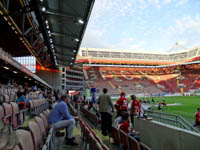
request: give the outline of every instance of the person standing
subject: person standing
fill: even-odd
[[[200,126],[200,108],[197,108],[197,112],[195,114],[195,125],[193,126],[197,127],[195,126]]]
[[[141,105],[139,101],[137,99],[135,95],[131,95],[131,101],[132,99],[131,108],[130,114],[131,116],[131,122],[133,126],[134,122],[134,115],[135,117],[138,113],[138,118],[140,118],[140,113]]]
[[[122,112],[127,112],[128,106],[128,101],[126,97],[125,96],[125,92],[121,92],[120,97],[117,101],[115,105],[115,106],[117,110],[117,118],[121,113]]]
[[[75,120],[79,120],[79,117],[77,116],[73,116],[69,113],[67,104],[69,104],[70,98],[70,96],[68,95],[63,95],[62,97],[61,95],[61,100],[52,110],[48,118],[48,122],[49,124],[54,126],[55,129],[64,128],[66,128],[66,135],[65,137],[66,145],[70,145],[73,146],[78,145],[78,144],[74,142],[74,138],[72,136],[75,125]]]
[[[111,98],[107,93],[108,90],[105,87],[103,90],[103,94],[99,96],[97,104],[99,105],[99,111],[101,115],[101,125],[102,133],[105,137],[106,136],[110,133],[111,133],[112,127],[112,116],[110,112],[110,107],[112,108],[112,112],[114,112],[114,108]]]

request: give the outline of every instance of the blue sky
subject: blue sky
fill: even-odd
[[[81,47],[98,48],[118,49],[129,50],[133,50],[149,52],[165,52],[181,50],[184,48],[176,48],[170,49],[178,42],[181,47],[187,48],[191,48],[200,45],[200,0],[96,0],[93,9],[82,43]]]

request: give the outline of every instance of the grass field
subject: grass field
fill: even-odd
[[[182,105],[169,106],[168,108],[164,107],[162,111],[163,112],[174,114],[180,115],[181,116],[189,121],[189,122],[194,123],[195,116],[194,118],[194,116],[196,111],[199,106],[200,108],[200,96],[179,96],[175,97],[166,97],[166,103],[168,104],[179,103]],[[159,101],[159,98],[158,99]]]
[[[189,121],[189,122],[194,123],[194,119],[195,119],[194,115],[198,107],[200,107],[200,96],[175,96],[171,97],[165,97],[167,105],[168,104],[180,103],[180,105],[170,106],[169,105],[167,109],[165,106],[162,110],[162,112],[164,112],[172,114],[176,114],[181,116]],[[162,102],[162,98],[156,97],[154,98],[155,102],[159,101]],[[137,98],[140,99],[142,98]]]

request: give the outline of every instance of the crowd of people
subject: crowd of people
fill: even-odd
[[[58,96],[57,100],[58,102],[52,109],[48,121],[50,125],[55,127],[57,136],[64,136],[63,134],[59,132],[59,129],[64,128],[66,133],[65,135],[65,140],[67,145],[75,146],[78,143],[74,142],[73,132],[76,121],[79,121],[79,116],[74,116],[70,114],[68,106],[72,101],[74,105],[81,103],[82,107],[90,111],[96,115],[101,118],[101,131],[104,136],[111,135],[112,130],[112,126],[116,127],[116,128],[120,129],[134,138],[138,141],[140,141],[139,133],[134,130],[134,117],[147,119],[145,112],[145,107],[144,109],[142,103],[146,103],[148,104],[150,100],[138,100],[135,95],[130,95],[131,101],[131,106],[129,112],[128,107],[129,102],[124,91],[120,93],[120,97],[114,105],[111,97],[108,93],[108,91],[105,87],[103,90],[103,94],[99,96],[96,104],[91,101],[86,101],[86,98],[79,95],[75,96],[70,96],[67,94],[60,96],[57,91]],[[200,124],[200,107],[196,114],[196,125],[199,126]],[[161,103],[157,101],[159,108],[162,105],[167,107],[164,97]],[[155,105],[155,101],[152,97],[151,103]],[[113,115],[116,114],[116,116]]]

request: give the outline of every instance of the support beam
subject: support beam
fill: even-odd
[[[35,40],[31,46],[32,46],[33,49],[39,40],[39,37],[37,40]]]
[[[34,28],[31,27],[27,29],[23,34],[25,36]]]
[[[24,33],[25,23],[25,14],[22,14],[21,24],[22,26],[22,30],[21,28],[22,33]]]
[[[37,54],[38,57],[41,52],[43,48],[43,46],[36,52]]]
[[[82,17],[74,15],[75,14],[68,13],[64,12],[66,13],[60,12],[56,11],[58,10],[49,9],[44,12],[45,13],[51,15],[55,15],[56,16],[68,18],[76,21],[79,19],[83,18]]]

